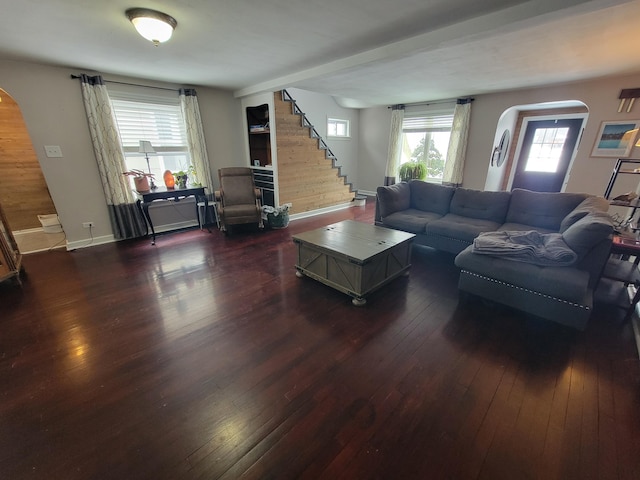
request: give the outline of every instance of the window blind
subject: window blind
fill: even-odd
[[[434,114],[410,116],[405,116],[403,123],[403,132],[421,132],[450,131],[452,126],[453,118],[453,112],[446,114]]]
[[[125,153],[138,153],[139,141],[146,140],[151,142],[156,152],[160,154],[183,153],[188,151],[185,128],[181,110],[179,104],[174,104],[151,103],[120,98],[115,98],[111,98],[121,139]]]

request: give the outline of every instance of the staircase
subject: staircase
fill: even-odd
[[[292,203],[291,213],[298,213],[341,205],[351,202],[355,195],[352,185],[346,181],[346,176],[341,173],[341,168],[336,163],[336,157],[296,103],[286,90],[274,93],[278,172],[279,204]]]

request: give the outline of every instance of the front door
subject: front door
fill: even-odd
[[[565,119],[529,121],[526,129],[511,189],[520,188],[542,192],[560,192],[582,127],[583,118]]]

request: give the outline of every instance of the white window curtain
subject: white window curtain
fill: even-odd
[[[186,128],[186,135],[192,164],[195,170],[197,178],[197,182],[209,190],[209,197],[213,193],[211,171],[207,153],[197,95],[195,89],[181,89],[179,93],[180,103]]]
[[[392,185],[396,183],[396,177],[400,161],[402,147],[403,131],[404,105],[394,105],[392,108],[391,124],[390,131],[388,155],[384,181],[384,185]]]
[[[122,174],[127,170],[120,138],[113,110],[105,84],[101,76],[89,76],[84,74],[80,76],[82,94],[95,155],[106,200],[108,206],[113,234],[117,240],[142,236],[147,233],[145,221],[135,203],[135,199],[130,187],[129,179]]]
[[[455,107],[451,132],[444,171],[442,183],[447,185],[458,186],[462,185],[464,164],[465,160],[472,99],[458,99]]]

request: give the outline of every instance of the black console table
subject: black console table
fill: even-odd
[[[143,193],[137,192],[138,199],[136,203],[144,217],[147,225],[147,234],[150,227],[152,235],[152,245],[155,245],[155,238],[156,236],[154,228],[149,212],[149,205],[156,200],[168,200],[172,199],[177,202],[184,198],[195,196],[196,218],[199,222],[198,202],[203,200],[206,214],[208,206],[208,201],[204,191],[206,187],[197,187],[182,189],[168,189],[165,187],[160,187],[155,190]]]

